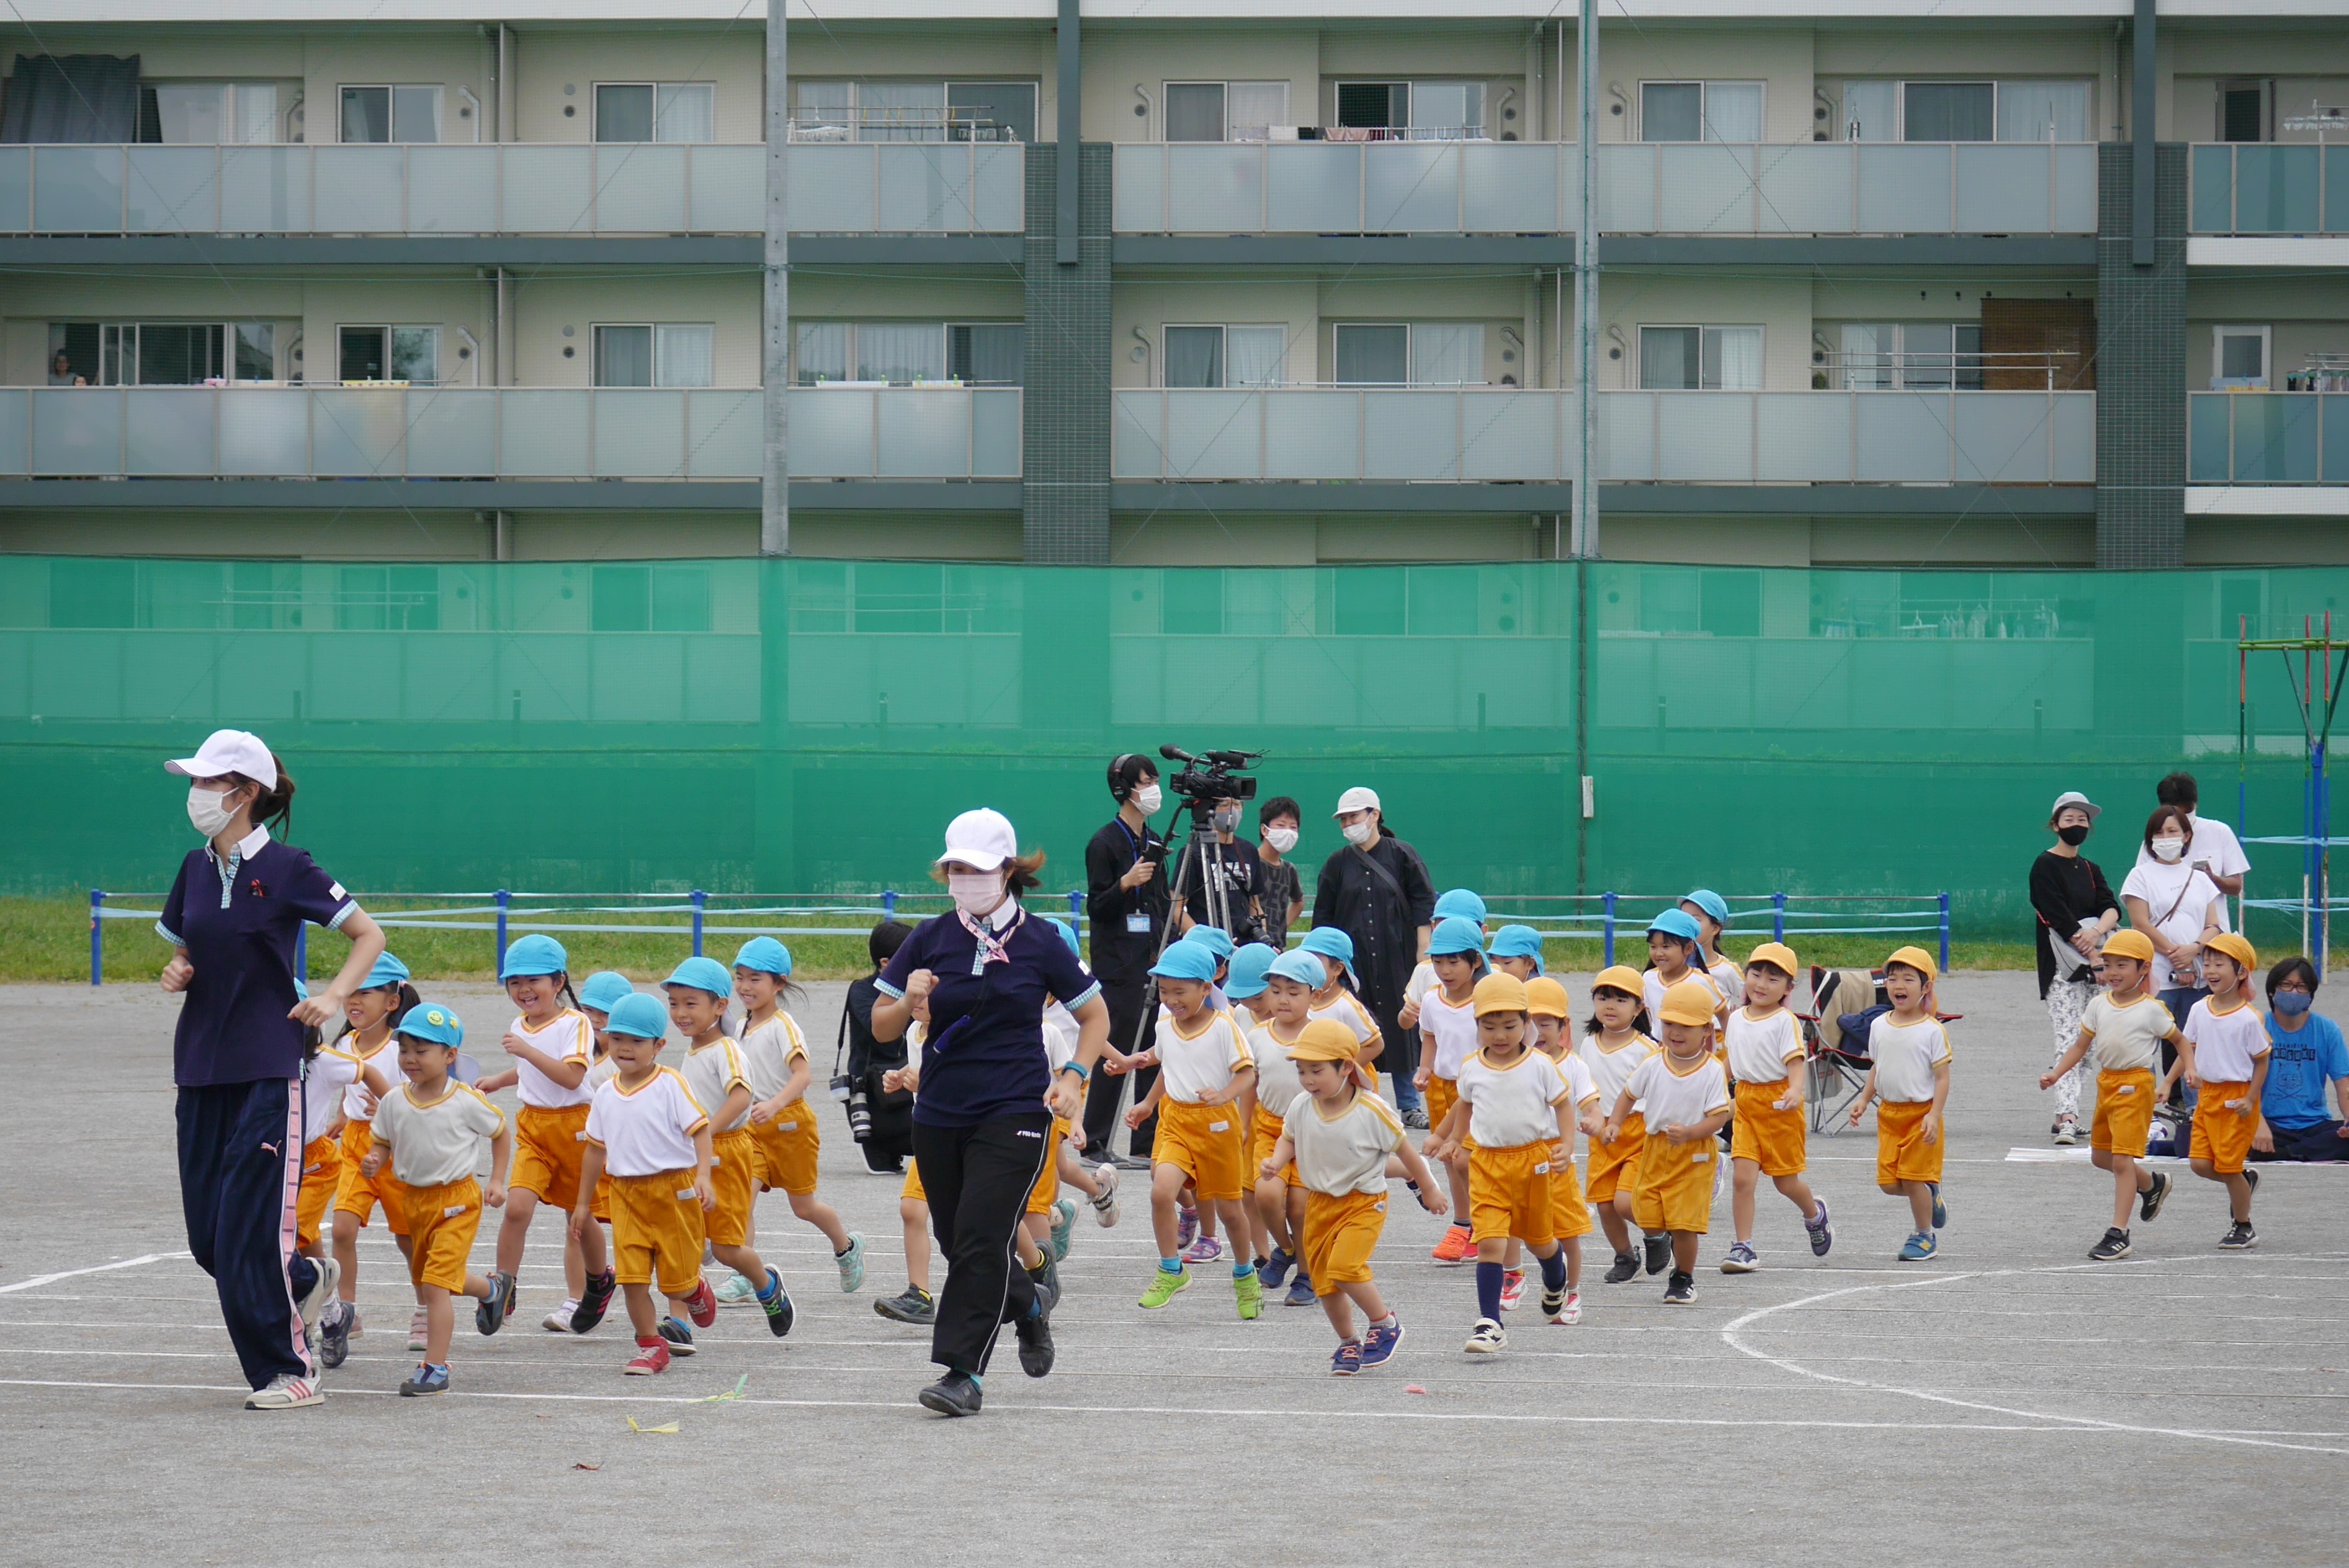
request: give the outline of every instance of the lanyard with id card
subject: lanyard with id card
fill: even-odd
[[[1125,916],[1125,929],[1130,935],[1148,936],[1154,929],[1153,916],[1146,910],[1133,910]],[[1149,846],[1147,834],[1140,843],[1136,843],[1132,831],[1120,818],[1117,825],[1124,831],[1134,855],[1134,863],[1139,863],[1146,857]]]

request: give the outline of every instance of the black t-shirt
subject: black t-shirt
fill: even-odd
[[[1226,846],[1212,835],[1202,835],[1195,839],[1196,849],[1185,904],[1193,920],[1204,924],[1217,924],[1237,940],[1247,940],[1257,932],[1259,923],[1251,908],[1264,868],[1254,844],[1237,841]],[[1226,917],[1221,922],[1210,918],[1207,892],[1211,885],[1222,892]]]
[[[1263,861],[1260,856],[1256,874],[1257,897],[1262,912],[1263,929],[1268,940],[1284,930],[1303,902],[1300,874],[1295,862],[1285,858],[1278,864]]]
[[[1095,834],[1085,850],[1092,972],[1106,985],[1142,983],[1157,956],[1165,934],[1171,905],[1164,837],[1146,826],[1138,832],[1129,828],[1122,818],[1114,818]],[[1132,888],[1119,887],[1119,880],[1142,857],[1157,861],[1158,868],[1149,879]]]
[[[914,1119],[933,1127],[965,1127],[1006,1115],[1041,1114],[1050,1077],[1041,1032],[1043,1006],[1056,997],[1073,1012],[1100,990],[1054,929],[1044,919],[1023,913],[1004,941],[1008,958],[994,963],[978,963],[978,942],[954,913],[936,917],[919,924],[875,981],[879,992],[902,999],[909,975],[924,968],[935,974]]]

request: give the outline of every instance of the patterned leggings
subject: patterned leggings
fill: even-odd
[[[2085,976],[2075,981],[2056,980],[2051,982],[2045,1000],[2051,1022],[2054,1047],[2049,1062],[2052,1068],[2077,1040],[2083,1012],[2098,989],[2092,979]],[[2088,1081],[2089,1061],[2085,1056],[2054,1085],[2057,1116],[2078,1117],[2083,1089]]]

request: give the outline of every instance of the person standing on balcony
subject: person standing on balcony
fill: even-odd
[[[2056,842],[2035,859],[2030,871],[2029,892],[2038,928],[2037,960],[2040,992],[2049,1014],[2054,1038],[2054,1061],[2061,1061],[2077,1039],[2081,1014],[2096,992],[2095,959],[2104,940],[2119,922],[2120,909],[2098,866],[2079,852],[2102,809],[2077,792],[2064,792],[2055,802],[2047,826]],[[2054,1143],[2067,1147],[2078,1142],[2079,1103],[2088,1071],[2084,1062],[2061,1076],[2054,1085],[2055,1112],[2051,1132]]]
[[[1154,1035],[1156,1010],[1148,971],[1157,957],[1174,915],[1164,865],[1166,841],[1148,823],[1163,801],[1158,769],[1146,755],[1128,753],[1114,759],[1108,768],[1108,787],[1118,806],[1116,815],[1092,836],[1085,851],[1092,968],[1108,1009],[1111,1044],[1121,1054],[1143,1049]],[[1129,1157],[1113,1156],[1113,1133],[1125,1079],[1123,1075],[1102,1074],[1091,1081],[1083,1114],[1085,1146],[1127,1169],[1146,1170],[1156,1125],[1148,1121],[1132,1134]],[[1135,1104],[1146,1099],[1155,1080],[1156,1068],[1141,1068],[1133,1075]]]
[[[323,1404],[315,1335],[320,1314],[336,1293],[338,1268],[331,1257],[314,1259],[297,1253],[295,1203],[305,1142],[304,1079],[315,1031],[338,1018],[385,949],[383,931],[308,854],[272,836],[288,824],[295,784],[265,744],[248,732],[218,730],[191,757],[166,762],[167,772],[191,779],[185,811],[205,844],[185,856],[155,929],[175,950],[160,975],[161,990],[184,998],[174,1033],[177,1147],[186,1228],[194,1262],[214,1279],[226,1327],[251,1389],[246,1409],[281,1410]],[[305,921],[344,932],[352,945],[337,975],[303,997],[295,971],[296,939]]]
[[[1333,815],[1348,842],[1324,862],[1319,877],[1310,925],[1341,929],[1352,939],[1361,998],[1391,1048],[1383,1064],[1394,1076],[1395,1103],[1408,1127],[1425,1128],[1427,1116],[1413,1080],[1417,1065],[1417,1032],[1404,1029],[1399,1018],[1412,971],[1426,952],[1432,935],[1435,897],[1423,863],[1414,849],[1385,830],[1379,795],[1367,786],[1346,789]]]

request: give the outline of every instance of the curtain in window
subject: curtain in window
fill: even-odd
[[[1409,90],[1409,125],[1415,130],[1447,133],[1453,136],[1482,130],[1482,84],[1460,82],[1413,82]]]
[[[794,101],[793,123],[795,134],[813,140],[844,140],[851,119],[851,84],[843,80],[795,80],[791,84]]]
[[[1404,385],[1410,380],[1410,328],[1401,325],[1338,324],[1334,328],[1336,377],[1338,383],[1354,385]]]
[[[801,322],[796,327],[797,383],[803,386],[848,379],[848,325],[843,322]]]
[[[1164,137],[1167,141],[1222,141],[1225,138],[1225,88],[1222,83],[1174,83],[1164,88]]]
[[[1483,324],[1416,323],[1412,326],[1412,381],[1413,385],[1445,386],[1483,383],[1484,379]]]
[[[1763,140],[1763,84],[1759,82],[1707,82],[1704,86],[1705,140],[1721,142],[1751,143]]]
[[[944,379],[944,331],[938,323],[859,323],[856,333],[858,379],[898,381]]]
[[[233,84],[233,119],[230,141],[245,144],[266,144],[277,141],[277,88],[274,82],[244,82]]]
[[[663,83],[657,88],[658,104],[656,116],[655,140],[663,142],[708,142],[713,140],[714,103],[713,83]]]
[[[1287,328],[1279,326],[1238,327],[1225,329],[1226,384],[1234,387],[1273,387],[1281,384]]]
[[[857,140],[868,141],[917,141],[944,140],[945,84],[941,81],[925,82],[863,82],[858,84],[859,109]]]
[[[1705,365],[1705,387],[1741,390],[1758,390],[1762,384],[1762,333],[1758,327],[1730,327],[1706,330],[1706,358],[1718,358],[1718,366]]]
[[[1288,124],[1288,81],[1264,82],[1232,82],[1228,88],[1228,115],[1233,140],[1265,140],[1270,127]]]
[[[595,87],[595,137],[600,142],[630,143],[651,141],[654,136],[654,88],[648,84],[602,84]]]
[[[713,385],[714,327],[707,324],[658,325],[655,329],[657,386],[698,388]]]
[[[128,143],[138,140],[140,57],[18,55],[0,119],[0,143]]]
[[[1988,82],[1910,82],[1906,84],[1902,138],[1909,141],[1985,141],[1994,139],[1993,111],[1994,86]]]
[[[160,83],[147,90],[152,93],[159,137],[163,143],[202,145],[216,144],[224,140],[222,132],[227,90],[223,83]]]
[[[971,383],[1018,386],[1024,379],[1024,328],[1019,323],[957,325],[949,327],[948,376]]]
[[[1169,327],[1164,329],[1164,385],[1170,388],[1217,388],[1225,386],[1224,330],[1216,327]]]
[[[1641,85],[1641,137],[1646,141],[1692,141],[1702,139],[1703,85],[1696,82],[1651,82]]]
[[[1840,351],[1843,361],[1843,385],[1846,389],[1889,389],[1894,385],[1890,356],[1895,329],[1890,324],[1843,323],[1840,331]]]
[[[1701,328],[1642,327],[1640,330],[1640,385],[1643,389],[1692,389],[1700,387],[1700,341],[1702,336]]]
[[[1846,82],[1841,104],[1844,124],[1837,128],[1837,139],[1863,141],[1890,141],[1898,139],[1898,82],[1887,80]]]
[[[1998,140],[2004,141],[2088,141],[2089,85],[2085,80],[2059,81],[2002,81],[1998,84]]]

